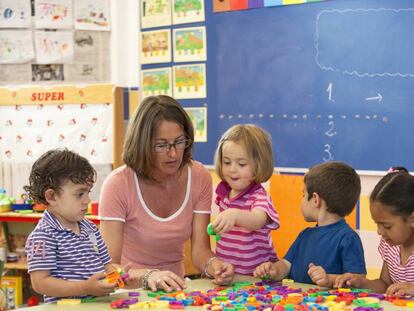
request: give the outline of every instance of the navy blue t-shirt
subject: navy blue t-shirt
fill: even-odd
[[[312,281],[307,273],[311,262],[315,264],[323,267],[328,274],[342,274],[347,272],[365,274],[366,272],[363,247],[359,235],[342,219],[336,223],[324,226],[318,226],[307,228],[301,232],[286,254],[285,259],[291,263],[290,278],[297,282],[306,283],[312,283]]]

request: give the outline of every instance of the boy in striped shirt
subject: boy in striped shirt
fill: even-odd
[[[61,150],[51,150],[42,155],[33,165],[29,180],[30,184],[24,188],[35,202],[47,205],[47,209],[26,243],[26,252],[28,260],[28,270],[34,290],[39,293],[43,294],[45,303],[55,302],[61,298],[83,298],[89,295],[96,296],[106,295],[112,292],[116,285],[108,283],[102,280],[105,276],[105,272],[110,272],[114,269],[110,263],[111,259],[97,227],[91,222],[84,218],[90,201],[89,194],[96,177],[96,172],[86,159],[66,149]]]
[[[357,274],[366,274],[364,255],[362,244],[358,234],[345,222],[344,217],[352,212],[358,200],[361,191],[360,178],[353,168],[342,162],[332,161],[313,166],[304,177],[304,187],[301,208],[305,221],[310,222],[317,222],[316,226],[304,229],[291,246],[283,259],[275,263],[267,262],[259,266],[254,272],[254,276],[259,277],[269,276],[273,279],[278,280],[288,277],[297,282],[312,283],[325,287],[333,287],[337,278],[348,271]]]

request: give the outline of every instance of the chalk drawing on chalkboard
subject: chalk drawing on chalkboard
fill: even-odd
[[[381,77],[385,76],[414,78],[414,63],[412,59],[412,52],[414,48],[414,41],[408,29],[414,29],[414,8],[401,9],[381,8],[367,9],[324,10],[318,13],[316,20],[315,46],[316,50],[315,60],[317,65],[323,70],[337,72],[347,75],[354,75],[360,77]],[[337,33],[341,33],[342,40],[338,40]]]
[[[199,98],[206,98],[206,71],[205,64],[191,64],[189,65],[174,66],[173,75],[174,97],[178,99]]]

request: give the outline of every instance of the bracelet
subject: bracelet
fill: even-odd
[[[209,258],[206,263],[205,266],[204,271],[204,275],[209,278],[213,279],[215,277],[211,275],[208,271],[209,268],[213,260],[217,259],[218,258],[214,256],[210,258]]]
[[[142,277],[142,288],[145,290],[149,290],[150,288],[148,284],[148,280],[152,273],[157,272],[155,271],[159,271],[159,269],[148,269],[148,270]]]

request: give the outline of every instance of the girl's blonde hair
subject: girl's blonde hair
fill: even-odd
[[[238,124],[228,129],[222,136],[218,144],[215,156],[215,163],[216,171],[220,178],[223,179],[222,164],[223,157],[222,152],[223,146],[226,141],[231,141],[241,145],[246,149],[249,157],[253,160],[254,166],[254,182],[259,183],[266,182],[273,174],[274,161],[270,136],[265,130],[253,124]]]
[[[133,169],[140,177],[155,181],[152,172],[155,166],[154,143],[155,132],[162,121],[171,121],[177,123],[183,130],[186,137],[189,141],[189,145],[185,149],[180,169],[191,162],[192,156],[192,149],[194,138],[194,131],[192,123],[188,115],[179,103],[174,99],[168,96],[160,95],[145,98],[141,103],[131,119],[128,126],[125,139],[123,151],[123,160],[125,164]]]

